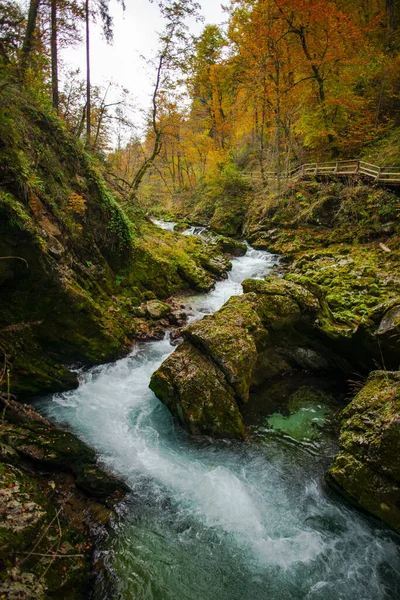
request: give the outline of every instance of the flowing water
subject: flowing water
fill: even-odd
[[[169,413],[148,388],[150,376],[173,350],[167,337],[162,341],[137,344],[130,357],[81,373],[81,386],[76,390],[39,401],[39,409],[55,421],[67,426],[97,451],[102,462],[131,486],[132,491],[103,550],[104,558],[110,557],[113,571],[119,583],[117,593],[105,585],[98,588],[96,598],[130,600],[375,600],[400,598],[400,563],[398,537],[379,524],[354,510],[333,494],[323,483],[323,475],[335,451],[335,442],[329,431],[313,427],[328,418],[331,410],[316,394],[302,406],[295,397],[290,411],[253,421],[249,441],[245,443],[192,439],[175,425]],[[270,272],[277,257],[250,248],[245,256],[234,260],[232,272],[208,294],[184,298],[192,310],[192,320],[215,311],[231,296],[242,292],[240,282],[247,277],[262,277]]]
[[[158,219],[153,218],[152,221],[153,223],[162,229],[164,229],[168,231],[173,231],[175,226],[178,223],[170,221],[165,221]]]

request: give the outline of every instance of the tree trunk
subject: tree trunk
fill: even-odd
[[[26,69],[28,65],[28,61],[32,50],[33,39],[36,23],[40,0],[30,0],[28,19],[23,43],[21,51],[21,61],[20,66],[21,76],[23,76]]]
[[[396,30],[395,29],[395,13],[394,0],[386,0],[386,7],[388,18],[388,28],[392,31]]]
[[[160,154],[162,145],[162,132],[158,126],[157,119],[158,105],[157,107],[158,93],[161,82],[161,76],[164,59],[164,55],[161,54],[157,71],[157,77],[152,99],[152,103],[153,107],[152,112],[152,126],[155,137],[152,153],[143,163],[134,177],[131,188],[131,197],[134,197],[147,171],[152,165],[156,157]]]
[[[277,163],[277,194],[280,195],[281,193],[281,127],[281,111],[280,88],[280,64],[278,59],[275,63],[275,70],[276,92],[276,108],[275,112],[276,118],[276,141]]]
[[[90,25],[89,21],[90,17],[89,8],[89,0],[85,0],[85,9],[86,31],[86,145],[88,149],[90,149],[91,141],[91,95],[90,72]]]
[[[310,65],[314,78],[317,83],[319,92],[318,97],[322,112],[324,123],[328,130],[330,125],[326,107],[325,87],[324,80],[321,74],[319,67],[314,61],[307,44],[304,27],[302,26],[295,28],[292,22],[288,21],[289,25],[293,27],[292,32],[298,36],[305,56]],[[332,158],[336,158],[339,153],[334,136],[330,133],[327,133],[327,138],[331,151]]]
[[[84,126],[86,117],[87,110],[86,109],[86,103],[82,109],[82,113],[81,118],[74,132],[75,137],[78,139],[80,138],[84,130]]]
[[[58,77],[58,52],[57,35],[58,31],[57,18],[57,0],[51,0],[51,61],[52,83],[52,102],[54,110],[58,113],[59,107],[59,100]]]

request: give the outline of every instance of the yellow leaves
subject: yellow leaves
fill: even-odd
[[[67,209],[72,212],[73,212],[78,215],[82,215],[85,213],[86,209],[86,201],[84,197],[83,196],[73,192],[71,194],[67,204]]]

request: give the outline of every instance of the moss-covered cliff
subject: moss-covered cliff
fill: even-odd
[[[400,533],[400,466],[398,458],[400,451],[400,372],[377,371],[372,373],[365,384],[350,404],[341,412],[341,430],[339,452],[328,474],[328,480],[342,493],[359,506],[383,520]]]
[[[76,376],[62,365],[73,363],[96,363],[114,359],[128,348],[135,336],[136,327],[132,308],[153,297],[163,298],[184,287],[206,291],[229,267],[229,263],[216,246],[210,246],[204,241],[161,230],[147,220],[136,206],[130,221],[105,184],[98,166],[68,132],[61,121],[24,97],[20,92],[7,87],[0,101],[0,362],[8,369],[12,393],[29,395],[63,389],[77,385]],[[8,383],[3,375],[0,385],[4,390]]]

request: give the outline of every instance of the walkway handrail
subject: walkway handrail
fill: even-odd
[[[333,161],[318,163],[305,163],[290,170],[281,172],[279,175],[280,180],[297,180],[311,175],[316,176],[364,176],[373,180],[376,182],[393,185],[400,185],[400,167],[378,166],[362,160],[350,160]],[[276,171],[252,172],[244,175],[253,179],[266,180],[271,179],[278,180],[278,172]]]

